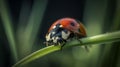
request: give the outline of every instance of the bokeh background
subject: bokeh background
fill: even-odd
[[[61,18],[65,17],[69,17],[74,18],[79,20],[85,25],[87,33],[88,36],[92,36],[104,33],[107,33],[116,31],[120,30],[120,0],[0,0],[0,67],[10,67],[15,63],[21,59],[35,51],[39,50],[40,49],[46,47],[43,43],[45,40],[45,35],[48,29],[53,22]],[[120,67],[120,42],[115,42],[113,43],[108,43],[97,45],[99,44],[95,44],[90,47],[89,52],[85,51],[83,48],[79,47],[75,47],[66,49],[52,53],[41,58],[31,62],[23,66],[24,67]]]

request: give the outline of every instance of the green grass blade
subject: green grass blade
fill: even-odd
[[[29,20],[28,19],[28,24],[25,30],[26,34],[25,36],[27,36],[29,40],[30,44],[33,44],[34,41],[39,29],[40,25],[41,25],[44,14],[47,4],[47,0],[42,1],[40,0],[35,0],[34,2],[34,6],[32,8],[31,14]]]
[[[33,48],[33,43],[35,42],[36,38],[37,35],[41,25],[44,14],[47,4],[47,1],[49,0],[42,0],[44,1],[40,0],[33,0],[33,4],[31,10],[32,11],[27,11],[25,10],[30,10],[30,8],[29,7],[31,6],[26,5],[28,6],[24,6],[28,3],[26,2],[25,4],[23,0],[23,5],[22,6],[24,7],[20,8],[24,10],[21,10],[21,14],[20,17],[21,15],[19,22],[20,20],[20,25],[17,31],[17,36],[19,44],[18,43],[19,47],[19,49],[18,47],[20,58],[21,58],[31,53],[33,49],[32,46]],[[29,19],[26,19],[22,16],[27,15],[27,16],[25,17]],[[25,14],[26,12],[30,12],[30,16],[29,14]],[[24,25],[24,23],[25,23],[28,22],[27,25]],[[29,9],[24,9],[28,7]],[[23,50],[24,49],[26,50]]]
[[[10,49],[12,54],[11,54],[13,59],[15,60],[13,61],[17,61],[18,58],[17,53],[15,40],[14,36],[14,32],[12,26],[13,28],[12,23],[9,12],[8,7],[7,8],[6,4],[4,0],[0,0],[0,12],[3,23],[3,24],[5,31],[6,34],[10,45]]]
[[[21,60],[12,67],[18,67],[25,64],[30,62],[43,56],[55,51],[60,50],[60,46],[52,46],[54,45],[47,47],[39,50],[33,53]]]
[[[66,48],[76,46],[85,45],[98,44],[102,43],[111,42],[120,41],[120,31],[116,32],[115,32],[103,34],[94,36],[81,39],[80,38],[80,42],[79,40],[74,40],[66,43],[66,45],[62,48]],[[18,62],[14,65],[12,66],[14,67],[18,67],[28,63],[36,59],[41,58],[41,57],[53,52],[56,51],[60,50],[61,47],[59,45],[57,46],[50,46],[39,50],[24,58]]]

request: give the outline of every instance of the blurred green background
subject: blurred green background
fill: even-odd
[[[104,33],[107,33],[120,30],[120,0],[0,0],[0,67],[9,67],[21,59],[28,55],[37,50],[45,47],[46,46],[42,43],[46,40],[45,39],[44,37],[48,29],[53,22],[61,18],[66,17],[71,17],[79,20],[85,25],[87,33],[88,36],[92,36]],[[24,67],[120,67],[120,42],[116,42],[112,43],[107,43],[99,45],[94,45],[90,48],[90,52],[85,51],[84,49],[80,47],[76,47],[65,49],[64,50],[55,52],[36,60],[24,65]]]

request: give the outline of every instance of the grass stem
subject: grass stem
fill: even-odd
[[[87,45],[96,44],[100,44],[108,42],[113,42],[120,41],[120,31],[116,32],[115,32],[103,34],[89,37],[83,38],[79,40],[81,41],[77,40],[73,40],[69,42],[67,42],[65,46],[64,45],[63,49],[70,47],[77,46]],[[57,46],[51,45],[53,46],[49,46],[39,50],[24,58],[18,62],[14,65],[12,66],[14,67],[18,67],[28,63],[36,59],[41,58],[41,57],[53,52],[60,50],[61,48],[58,44]]]

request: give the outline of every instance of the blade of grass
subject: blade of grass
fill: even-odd
[[[14,27],[12,25],[10,16],[8,8],[6,5],[5,1],[4,0],[0,0],[0,12],[3,23],[5,31],[6,34],[10,45],[11,53],[13,54],[11,54],[13,59],[15,60],[13,61],[17,61],[18,57],[17,59],[18,56],[17,55],[16,45],[14,36],[14,32],[12,27]]]
[[[34,6],[32,7],[32,11],[30,17],[28,21],[28,24],[25,30],[26,34],[28,38],[28,39],[32,39],[29,41],[32,42],[34,41],[39,28],[42,22],[43,17],[47,3],[47,0],[42,1],[40,0],[35,0],[34,2]],[[30,44],[32,44],[31,42]]]
[[[25,27],[24,29],[21,25],[21,29],[19,26],[20,29],[18,30],[19,34],[18,33],[18,38],[20,42],[20,44],[19,47],[20,45],[19,50],[20,56],[23,57],[29,54],[29,52],[30,54],[32,50],[32,46],[34,42],[38,32],[40,26],[42,22],[40,21],[42,21],[45,10],[47,4],[47,0],[42,1],[40,0],[34,0],[33,3],[32,9],[30,10],[32,10],[30,14],[28,21],[27,19],[28,23]],[[21,19],[24,18],[23,16]],[[26,48],[25,49],[25,50],[22,49]]]
[[[39,50],[29,55],[15,64],[13,67],[19,67],[34,60],[48,54],[55,51],[60,50],[60,46],[55,46],[51,45],[53,46],[49,46],[45,48]]]
[[[113,22],[115,23],[111,24],[114,26],[110,27],[112,28],[110,29],[115,31],[116,30],[120,30],[120,18],[119,20],[120,16],[120,0],[116,0],[116,8]],[[114,44],[112,45],[117,44],[116,46],[118,46],[115,48],[118,49],[116,52],[117,57],[116,55],[114,58],[115,61],[112,60],[112,63],[114,63],[114,66],[119,67],[120,67],[120,47],[119,46],[120,42],[116,43],[112,43]],[[108,61],[110,61],[109,59]],[[117,48],[117,47],[118,47],[119,48]],[[111,50],[112,50],[112,49],[111,48]],[[115,50],[115,49],[114,48],[114,50]],[[104,61],[104,60],[103,59],[103,61]]]
[[[76,46],[85,45],[98,44],[107,42],[111,42],[120,41],[120,31],[116,32],[115,32],[103,34],[90,37],[80,39],[80,41],[78,40],[74,40],[66,43],[66,45],[62,48],[66,48]],[[60,50],[61,47],[59,45],[57,46],[52,46],[54,45],[47,47],[39,50],[24,58],[18,62],[14,65],[12,66],[14,67],[18,67],[28,63],[36,59],[41,58],[41,57],[53,52]]]
[[[28,38],[29,37],[33,36],[32,37],[32,38],[29,38],[35,40],[33,39],[36,35],[36,34],[42,22],[40,21],[42,21],[45,10],[45,9],[47,5],[47,0],[42,1],[40,0],[35,0],[34,2],[34,6],[32,7],[32,11],[30,17],[28,21],[28,24],[25,30],[26,30]]]
[[[76,46],[85,45],[98,44],[107,42],[111,42],[120,41],[120,31],[116,32],[115,32],[103,34],[90,37],[80,39],[80,41],[78,40],[73,40],[69,42],[67,42],[65,46],[62,48],[66,48]],[[21,66],[30,62],[36,59],[41,58],[41,57],[53,52],[60,50],[61,47],[59,45],[57,46],[52,46],[54,45],[47,47],[39,50],[35,52],[24,58],[18,62],[14,65],[12,66],[15,67]]]

